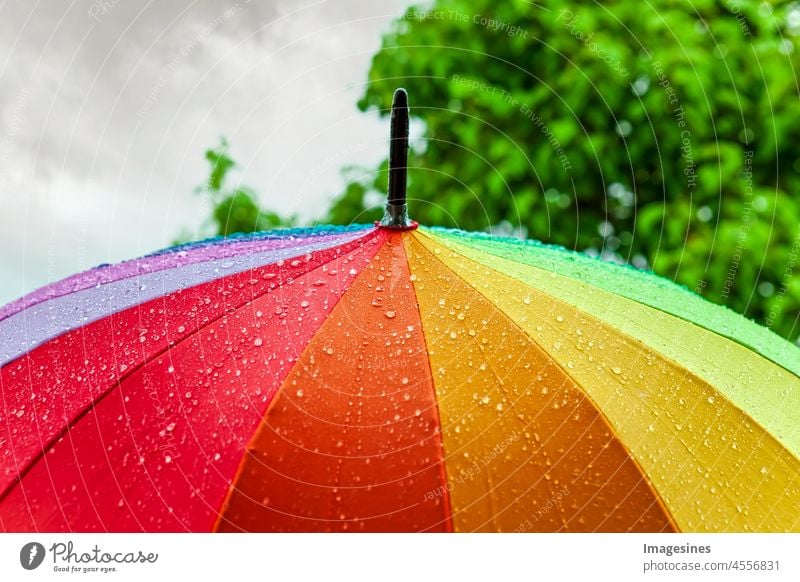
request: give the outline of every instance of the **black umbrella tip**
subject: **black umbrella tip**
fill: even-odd
[[[397,88],[394,93],[393,97],[392,108],[393,110],[398,109],[408,109],[408,95],[407,91],[403,88]]]

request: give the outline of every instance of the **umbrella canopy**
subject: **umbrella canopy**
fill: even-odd
[[[742,317],[657,276],[542,244],[432,228],[418,228],[408,219],[403,196],[391,190],[382,225],[285,231],[191,243],[119,265],[102,266],[35,292],[0,310],[0,529],[12,531],[800,531],[800,354],[796,347]],[[404,161],[405,142],[392,158],[395,170]]]

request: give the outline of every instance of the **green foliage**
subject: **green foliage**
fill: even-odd
[[[798,336],[800,233],[800,104],[796,71],[800,63],[800,10],[794,3],[741,0],[652,0],[645,2],[618,0],[584,4],[547,1],[438,0],[429,8],[412,8],[394,26],[371,64],[368,89],[358,105],[387,114],[394,88],[404,85],[410,92],[412,114],[424,122],[425,134],[410,151],[409,193],[412,216],[422,223],[481,230],[507,221],[537,239],[649,267],[794,339]],[[345,224],[363,215],[366,194],[386,191],[386,162],[367,180],[355,180],[332,206],[329,219]]]
[[[371,223],[380,219],[383,214],[383,207],[365,207],[365,197],[369,191],[370,185],[365,183],[356,176],[356,167],[343,169],[343,173],[349,181],[343,194],[334,200],[328,211],[327,221],[334,224]],[[384,168],[380,174],[386,177],[388,164],[384,163]]]
[[[211,216],[215,235],[223,235],[261,231],[281,227],[293,226],[296,222],[295,216],[283,217],[273,212],[260,208],[257,202],[258,196],[252,189],[242,186],[231,189],[225,187],[226,179],[230,171],[236,167],[236,162],[229,156],[229,146],[224,137],[217,148],[206,150],[205,156],[210,165],[209,177],[204,186],[197,190],[209,197],[213,206]]]

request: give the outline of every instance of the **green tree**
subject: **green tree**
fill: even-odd
[[[209,176],[204,185],[197,189],[198,192],[208,196],[212,205],[211,224],[215,234],[225,236],[235,233],[246,233],[290,226],[296,224],[296,216],[284,217],[274,212],[263,209],[257,204],[258,196],[251,188],[240,185],[232,188],[225,186],[230,171],[236,167],[236,162],[230,157],[228,141],[222,138],[218,147],[205,151],[205,156],[210,165]]]
[[[584,3],[556,1],[437,0],[428,8],[411,8],[384,37],[382,49],[375,55],[360,108],[387,114],[394,87],[403,86],[410,90],[412,114],[424,122],[424,135],[413,143],[409,159],[409,198],[413,200],[412,216],[422,223],[481,230],[506,222],[530,237],[650,268],[768,325],[786,337],[797,338],[800,301],[800,136],[798,86],[800,8],[797,3],[741,0],[661,0]],[[366,179],[353,181],[332,207],[328,218],[337,224],[381,214],[363,203],[367,193],[386,190],[386,162]]]

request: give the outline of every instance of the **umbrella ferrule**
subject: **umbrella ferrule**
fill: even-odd
[[[399,87],[394,93],[391,114],[391,122],[388,193],[384,216],[378,224],[382,227],[402,230],[416,228],[417,224],[409,219],[406,198],[407,176],[407,161],[409,130],[409,112],[407,91]]]
[[[382,219],[379,223],[381,227],[399,230],[409,230],[414,229],[418,226],[416,222],[412,221],[409,217],[406,203],[400,204],[394,204],[387,202],[384,215]]]

